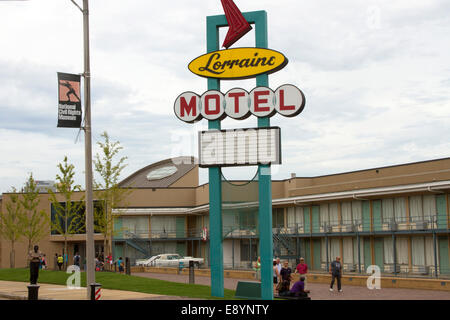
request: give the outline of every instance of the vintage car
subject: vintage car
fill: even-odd
[[[194,266],[198,268],[200,265],[204,263],[204,258],[184,257],[180,256],[179,254],[174,253],[172,254],[162,254],[154,256],[148,259],[142,260],[137,260],[136,265],[146,266],[165,267],[179,267],[181,261],[183,266],[184,267],[189,267],[189,261],[194,261]]]

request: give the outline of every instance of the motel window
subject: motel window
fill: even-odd
[[[394,199],[394,209],[395,221],[398,223],[405,223],[406,221],[406,209],[405,198],[403,197],[398,197]]]
[[[339,203],[335,202],[337,203],[330,203],[329,206],[329,213],[330,225],[334,226],[339,225]]]
[[[337,256],[341,257],[340,243],[340,239],[338,238],[328,238],[328,262],[330,263],[335,260]],[[321,261],[322,263],[326,263],[327,257],[326,253],[327,255],[326,249],[327,251],[326,244],[326,239],[322,237],[321,242]]]
[[[411,241],[412,245],[412,262],[414,266],[434,266],[434,254],[433,237],[418,237],[412,237]]]
[[[408,238],[406,237],[398,237],[396,240],[396,249],[397,259],[397,263],[403,265],[408,265],[409,263],[408,244]]]
[[[393,221],[394,217],[394,200],[390,198],[391,199],[382,199],[382,219],[383,223],[388,223]]]
[[[354,260],[353,260],[356,265],[358,262],[358,242],[356,238],[355,238],[353,242],[353,246]],[[363,263],[364,265],[364,242],[363,244],[364,239],[362,238],[360,238],[360,245],[359,243],[360,253],[359,257],[362,265]]]
[[[355,263],[354,256],[354,251],[353,238],[348,237],[343,239],[343,261],[345,264],[349,264],[351,265]]]
[[[274,228],[280,228],[284,227],[284,208],[275,208],[271,211],[273,211],[272,226]]]
[[[148,229],[149,231],[148,225],[149,219],[148,221],[148,216],[136,216],[132,217],[122,217],[122,226],[123,230],[130,233],[135,236],[140,237],[148,237]]]
[[[258,245],[256,241],[252,240],[251,243],[251,249],[250,246],[250,241],[247,239],[241,239],[240,244],[240,260],[243,261],[256,261],[256,260],[258,256],[257,251],[257,247]]]
[[[422,196],[413,196],[409,197],[410,215],[412,222],[418,222],[425,221],[432,222],[436,213],[436,202],[435,195],[426,195]]]
[[[299,227],[303,227],[304,225],[304,208],[302,207],[296,207],[295,210],[295,219],[296,223]]]
[[[68,217],[67,226],[69,234],[85,234],[85,206],[81,205],[78,212]],[[60,220],[58,222],[59,227],[51,226],[51,234],[56,235],[60,234],[59,230],[66,230],[65,218],[63,214],[58,214],[53,203],[51,205],[51,220],[52,224],[56,224],[56,220]],[[94,201],[94,210],[97,214],[102,208],[100,201]],[[94,221],[94,229],[95,233],[100,232],[98,227],[99,223],[97,217]],[[66,206],[65,202],[60,202],[61,207],[65,207]],[[72,202],[74,206],[75,202]]]
[[[434,216],[436,216],[436,202],[435,195],[427,195],[423,196],[423,206],[424,220],[431,222],[433,221]]]
[[[342,202],[341,204],[341,208],[342,224],[344,225],[348,225],[352,224],[352,203],[350,202]]]
[[[341,257],[340,243],[340,239],[336,238],[331,238],[330,240],[329,238],[330,250],[330,261],[334,261],[337,256]]]
[[[320,226],[323,227],[330,224],[329,215],[329,209],[328,204],[321,204],[320,207],[319,212]]]
[[[425,244],[424,237],[412,237],[412,262],[414,266],[424,266],[425,264]]]
[[[155,216],[151,216],[151,223],[150,221],[152,235],[163,234],[165,234],[171,232],[176,232],[176,217],[174,216],[159,216],[153,215]]]
[[[288,208],[287,209],[287,227],[291,228],[296,226],[296,208],[294,207],[290,207]]]
[[[257,219],[258,211],[256,210],[251,211],[240,212],[239,215],[239,220],[240,228],[243,229],[255,229],[257,226]]]
[[[419,196],[413,196],[409,197],[410,217],[410,218],[412,222],[423,221],[422,199],[422,198],[419,194]]]
[[[394,256],[393,241],[392,237],[388,237],[384,238],[384,251],[383,249],[384,255],[384,263],[387,264],[393,264],[394,262]]]
[[[223,213],[222,223],[223,227],[224,234],[228,234],[234,230],[239,229],[239,217],[238,212],[236,212],[232,210],[224,210]]]
[[[353,223],[356,225],[358,225],[362,223],[362,201],[358,200],[354,201],[353,200],[351,204],[352,206],[352,213]]]

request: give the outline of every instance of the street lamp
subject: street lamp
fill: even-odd
[[[86,260],[87,298],[90,299],[91,295],[91,284],[95,284],[95,268],[94,263],[95,259],[94,244],[93,202],[93,190],[92,161],[91,115],[90,100],[90,69],[89,34],[89,11],[88,0],[83,0],[83,7],[81,7],[73,0],[70,1],[83,13],[83,27],[84,49],[84,93],[85,115],[85,122],[84,126],[85,136],[85,163],[86,205]]]
[[[90,290],[91,284],[95,284],[95,268],[94,263],[95,259],[94,244],[93,202],[93,189],[92,160],[91,115],[90,100],[90,66],[89,43],[89,13],[88,0],[83,0],[83,8],[78,5],[74,0],[70,0],[83,14],[83,27],[84,49],[84,70],[83,74],[84,78],[84,92],[85,114],[85,123],[84,127],[85,135],[85,172],[86,194],[86,264],[87,286],[87,298],[89,299],[91,296]],[[1,0],[4,1],[29,1],[27,0]]]

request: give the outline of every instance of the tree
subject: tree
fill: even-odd
[[[4,213],[0,212],[0,219],[1,233],[5,239],[11,242],[10,261],[10,268],[15,268],[15,243],[20,240],[21,237],[23,237],[22,227],[23,217],[22,219],[23,213],[17,190],[13,186],[11,193],[8,197],[8,202],[5,203],[6,210]]]
[[[94,183],[97,199],[101,200],[100,210],[94,210],[96,225],[96,231],[102,233],[104,237],[104,243],[105,257],[111,253],[111,244],[108,240],[113,236],[114,230],[114,220],[112,214],[112,209],[120,205],[124,206],[124,201],[129,192],[128,190],[119,188],[118,184],[120,175],[122,171],[126,166],[125,162],[128,157],[122,157],[117,161],[114,160],[122,148],[119,141],[111,141],[106,131],[101,135],[105,141],[96,143],[100,146],[102,153],[102,157],[97,153],[94,161],[95,171],[100,175],[101,180]]]
[[[23,209],[23,215],[21,215],[21,224],[24,236],[28,242],[28,251],[31,251],[33,243],[36,243],[48,234],[48,228],[49,218],[44,210],[37,210],[40,202],[39,195],[35,181],[31,172],[23,190],[23,192],[19,201],[21,206]]]
[[[56,175],[56,190],[58,195],[49,189],[49,196],[53,209],[51,223],[51,229],[64,237],[64,254],[68,253],[67,244],[68,239],[71,235],[81,232],[84,225],[84,204],[83,202],[84,196],[74,202],[73,197],[75,193],[81,191],[81,185],[74,185],[75,168],[73,164],[69,164],[68,161],[67,156],[65,156],[63,162],[58,164],[58,168],[60,173]]]

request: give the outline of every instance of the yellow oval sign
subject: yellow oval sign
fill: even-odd
[[[281,53],[270,49],[256,48],[233,48],[235,49],[221,50],[212,52],[198,57],[191,62],[188,67],[190,71],[200,76],[210,78],[216,78],[228,80],[236,79],[251,78],[264,73],[272,73],[281,69],[288,63],[288,59]]]

